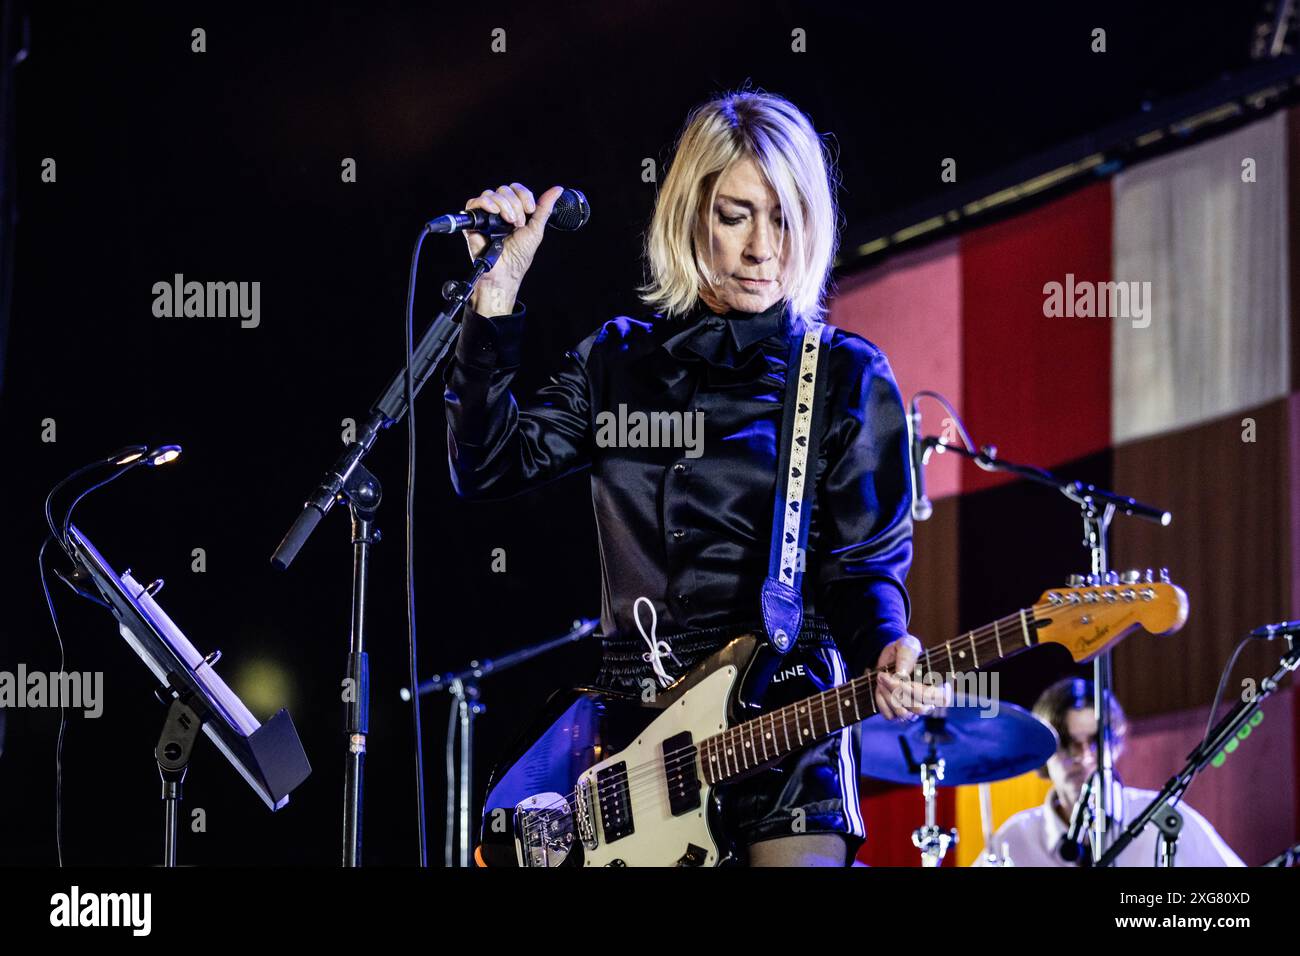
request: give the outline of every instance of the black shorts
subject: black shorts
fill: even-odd
[[[739,848],[762,841],[804,834],[840,834],[846,843],[845,865],[850,865],[865,839],[858,789],[858,766],[861,743],[860,725],[853,725],[792,754],[775,765],[739,782],[719,788],[723,823]],[[847,678],[843,658],[834,647],[795,649],[785,657],[764,699],[764,713],[845,682]]]
[[[851,864],[866,837],[858,791],[858,768],[861,740],[859,724],[799,750],[770,768],[717,789],[722,824],[730,838],[742,852],[757,842],[805,834],[838,834],[846,841],[846,866]],[[762,712],[776,709],[847,681],[845,662],[828,634],[809,630],[783,659],[762,696]],[[597,686],[635,688],[649,668],[636,657],[646,648],[630,645],[613,648],[608,645]],[[724,644],[713,635],[701,634],[668,638],[682,666],[671,669],[677,675]]]

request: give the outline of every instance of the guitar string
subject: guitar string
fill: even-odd
[[[665,754],[662,763],[657,759],[627,770],[605,775],[598,784],[595,797],[598,801],[613,788],[626,787],[629,799],[634,791],[643,791],[647,778],[655,784],[657,793],[667,793],[660,787],[663,777],[678,764],[699,756],[702,770],[706,767],[705,745],[707,741],[730,735],[744,745],[744,735],[737,732],[744,727],[795,708],[796,729],[800,730],[797,717],[805,705],[808,709],[809,725],[814,741],[859,721],[855,720],[834,730],[829,730],[829,720],[823,714],[824,731],[817,732],[812,716],[816,709],[816,700],[820,699],[824,712],[828,696],[836,694],[837,709],[842,709],[842,688],[862,680],[858,678],[813,697],[738,725],[702,741]],[[971,644],[973,659],[978,661],[980,644],[993,637],[996,649],[1001,650],[1001,626],[1007,624],[1009,638],[1014,636],[1013,626],[1020,628],[1021,612],[1017,612],[994,623],[975,630],[937,647],[923,652],[921,656],[927,659],[920,671],[935,671],[928,667],[931,658],[946,655],[950,657],[950,667],[955,663],[953,651],[961,650],[954,656],[964,659],[966,651],[965,645]],[[757,759],[751,767],[748,763],[749,757],[757,758],[757,750],[753,748],[751,731],[750,754],[737,756],[734,745],[731,753],[723,755],[718,752],[718,744],[708,750],[708,756],[723,760],[723,772],[729,777],[733,775],[730,767],[733,762],[739,767],[734,773],[739,774],[785,755],[778,753],[776,758]],[[1026,612],[1035,612],[1041,607],[1042,614],[1034,613],[1034,620],[1046,622],[1059,613],[1087,606],[1082,604],[1050,605],[1034,605]],[[871,680],[882,672],[874,670],[863,675],[868,681],[851,694],[856,707],[861,690],[870,689],[868,700],[874,712],[874,686]],[[562,815],[568,811],[569,803],[563,799],[536,811],[535,816],[545,812]],[[1013,653],[1018,653],[1033,645],[1017,646]],[[531,834],[536,828],[525,826],[525,833]],[[644,798],[636,801],[644,806],[650,805]],[[741,759],[745,760],[747,766],[740,770],[739,765]],[[576,795],[576,790],[567,797],[570,803]],[[538,826],[545,826],[545,819],[538,821]],[[1000,660],[1005,655],[999,654],[994,658]],[[801,740],[799,747],[810,742]],[[790,751],[798,748],[787,745]]]
[[[858,690],[851,695],[856,698],[861,690],[870,689],[868,700],[874,712],[874,679],[883,672],[873,669],[860,677],[805,700],[727,729],[702,741],[665,754],[662,762],[656,759],[627,770],[604,776],[597,785],[595,799],[599,802],[611,789],[624,788],[630,801],[634,791],[643,794],[647,783],[654,784],[657,794],[667,792],[660,789],[662,779],[673,764],[679,764],[698,755],[701,757],[701,769],[705,769],[704,748],[706,743],[731,734],[743,742],[743,736],[736,732],[748,725],[803,705],[809,708],[809,725],[814,735],[814,741],[835,732],[829,728],[818,734],[810,716],[817,706],[809,701],[826,697],[851,684],[859,684]],[[927,658],[927,666],[922,666],[922,673],[935,671],[928,666],[930,657],[947,655],[950,659],[950,666],[955,663],[954,656],[964,658],[965,648],[955,655],[956,645],[972,644],[976,648],[992,636],[996,645],[1001,645],[1001,629],[1003,625],[1020,627],[1022,612],[1017,612],[994,623],[982,627],[922,653],[920,657]],[[1083,604],[1044,604],[1025,609],[1024,625],[1028,625],[1031,621],[1048,621],[1057,614],[1087,607]],[[532,815],[539,817],[543,814],[563,815],[569,812],[577,793],[576,789],[568,795],[546,807],[537,809]],[[734,753],[734,746],[733,753],[724,758],[724,773],[728,778],[754,768],[768,761],[762,760],[739,770],[739,759]],[[532,827],[525,820],[524,835],[530,835],[546,825],[546,819],[540,819]],[[1013,655],[1035,645],[1016,646]],[[636,801],[643,806],[653,805],[642,796]],[[813,741],[807,741],[790,748],[790,752]],[[978,650],[971,650],[975,660],[979,657]],[[729,768],[734,761],[738,768],[733,772]],[[993,659],[999,660],[1008,655],[999,655]],[[1008,638],[1015,632],[1008,630]],[[847,727],[859,721],[850,721]],[[716,754],[718,744],[712,750]],[[724,783],[725,779],[716,782]]]
[[[663,769],[669,769],[669,765],[682,760],[703,749],[708,741],[731,735],[738,739],[743,747],[744,739],[741,729],[769,720],[775,729],[777,718],[782,720],[781,736],[787,736],[788,728],[784,721],[788,711],[795,711],[787,715],[794,718],[797,732],[800,736],[800,741],[793,745],[786,742],[787,754],[807,743],[802,740],[803,730],[800,720],[803,711],[806,706],[809,714],[808,725],[817,740],[834,731],[826,730],[818,732],[811,718],[816,711],[818,702],[823,704],[823,712],[827,709],[824,705],[833,701],[836,711],[844,710],[843,693],[844,689],[862,680],[861,677],[833,687],[825,691],[776,710],[725,729],[698,743],[689,744],[674,751],[665,752]],[[989,635],[994,635],[996,645],[1001,643],[1002,636],[999,629],[995,635],[995,626],[990,624],[953,640],[944,645],[924,651],[921,656],[926,658],[948,653],[949,645],[970,644],[973,635],[977,644]],[[657,760],[651,763],[641,764],[627,770],[608,774],[604,780],[615,785],[621,784],[621,778],[626,776],[630,779],[638,776],[641,770],[651,770],[657,775],[661,768]],[[874,696],[875,686],[871,682],[859,686],[858,690],[849,695],[855,704],[855,710],[860,716],[860,708],[856,706],[862,690],[868,686],[871,692],[866,701],[872,708],[872,717],[878,713],[874,705]],[[716,744],[713,749],[724,765],[723,772],[730,775],[731,753],[724,755]],[[1019,612],[996,622],[998,630],[1005,622],[1009,627],[1013,623],[1019,628]],[[1035,620],[1047,620],[1056,612],[1051,605],[1042,605],[1046,609],[1042,615],[1035,615]],[[882,672],[874,669],[861,676],[870,679],[877,678]],[[925,663],[921,668],[922,673],[936,671]],[[778,752],[775,758],[765,756],[761,762],[779,758],[786,755]],[[1023,647],[1017,646],[1016,652],[1025,650],[1034,645],[1027,645]],[[752,768],[748,766],[738,769],[734,772],[738,773]],[[823,724],[829,728],[829,723],[824,712]],[[783,745],[773,737],[777,750]],[[861,721],[856,719],[848,722],[847,726]],[[959,657],[966,653],[964,646]],[[1068,609],[1068,605],[1059,609]],[[998,655],[997,659],[1001,659],[1003,655]],[[1008,631],[1008,637],[1013,632]],[[759,728],[761,733],[767,734]],[[757,756],[756,749],[753,756]]]
[[[831,733],[827,709],[833,709],[838,713],[846,709],[843,690],[861,679],[857,678],[806,699],[736,725],[700,742],[665,754],[665,769],[673,760],[673,755],[704,749],[707,741],[727,737],[731,737],[732,751],[724,754],[714,745],[709,756],[716,756],[722,763],[723,772],[730,775],[731,758],[736,750],[748,747],[750,751],[747,757],[742,751],[740,759],[746,759],[746,767],[737,769],[737,773],[753,769],[747,762],[750,756],[764,763],[774,758],[767,756],[758,758],[758,747],[763,745],[761,740],[756,740],[753,729],[748,732],[750,740],[746,742],[744,728],[758,724],[758,732],[765,739],[772,739],[778,751],[776,758],[781,758],[779,736],[787,736],[787,753],[806,744],[801,718],[806,709],[808,726],[816,740]],[[1017,641],[1012,654],[1027,650],[1032,644],[1021,647],[1016,633],[1021,628],[1021,612],[1017,612],[922,653],[923,663],[918,659],[921,674],[937,673],[930,658],[949,656],[950,677],[959,659],[963,664],[968,651],[972,656],[971,663],[977,666],[982,651],[987,662],[991,663],[987,653],[990,649],[998,651],[992,660],[1000,660],[1009,655],[1003,653],[1003,626],[1007,626],[1006,637]],[[1042,607],[1042,612],[1034,615],[1034,621],[1046,623],[1059,612],[1086,606],[1081,604],[1058,605],[1042,604],[1025,610],[1032,613]],[[851,725],[865,719],[860,714],[861,687],[849,695],[854,704],[856,718],[841,726]],[[785,723],[786,713],[795,720],[799,742],[793,746],[788,743],[788,727]],[[817,731],[814,720],[818,704],[822,706],[825,730]],[[866,701],[872,708],[872,717],[877,713],[874,703],[875,686],[870,686]],[[874,669],[863,676],[876,679],[881,672]],[[772,729],[770,736],[763,726],[763,721],[771,721]],[[776,724],[778,718],[782,720],[782,726],[778,735]],[[616,774],[606,778],[612,780],[618,779]],[[992,646],[988,641],[989,636],[993,638]],[[943,674],[942,667],[937,672]]]
[[[705,744],[731,735],[743,744],[742,728],[795,709],[796,725],[798,730],[798,707],[808,706],[810,728],[814,734],[811,740],[801,742],[770,759],[779,759],[799,748],[859,722],[854,720],[831,731],[826,716],[826,698],[835,695],[838,704],[843,688],[856,684],[859,688],[850,695],[856,700],[861,690],[869,690],[867,702],[872,708],[872,717],[876,714],[874,699],[876,679],[883,672],[874,668],[860,677],[836,686],[804,700],[734,726],[701,741],[664,754],[663,761],[657,759],[602,777],[593,796],[598,803],[611,789],[624,788],[630,800],[634,791],[644,793],[646,783],[659,785],[663,776],[678,765],[700,756],[700,770],[706,769]],[[951,667],[957,658],[964,660],[967,649],[963,647],[958,654],[957,645],[972,645],[973,660],[978,660],[980,645],[993,637],[995,649],[1000,649],[1003,626],[1020,628],[1023,613],[1025,626],[1039,621],[1047,622],[1057,614],[1087,608],[1086,604],[1035,605],[960,636],[940,646],[923,651],[918,660],[926,658],[921,674],[934,673],[929,658],[948,655]],[[739,768],[739,759],[735,751],[722,757],[716,743],[711,750],[712,757],[723,761],[725,778],[713,784],[725,783],[730,777],[756,768],[769,760],[764,759],[735,771],[729,769],[734,762]],[[546,807],[536,808],[530,816],[539,817],[544,813],[563,815],[570,811],[577,794],[577,788]],[[823,704],[823,723],[828,728],[818,733],[812,719],[817,699]],[[1035,644],[1019,645],[1021,637],[1017,637],[1017,647],[1009,654],[1000,654],[988,661],[1000,660],[1030,648]],[[547,824],[544,819],[530,826],[526,818],[523,833],[529,835]],[[1096,604],[1096,607],[1119,607],[1119,603]],[[651,802],[641,798],[637,802],[648,807]],[[1007,637],[1015,636],[1013,631],[1008,631]]]
[[[677,750],[666,752],[661,766],[658,760],[624,771],[603,775],[598,784],[596,798],[600,799],[612,789],[626,782],[629,798],[634,790],[642,791],[647,771],[658,782],[689,759],[693,765],[696,755],[700,757],[702,771],[709,761],[721,759],[728,773],[732,756],[739,765],[740,757],[735,755],[733,746],[731,753],[724,754],[717,749],[721,744],[706,749],[703,740],[700,745],[688,745]],[[569,803],[562,799],[535,809],[525,821],[524,836],[530,836],[540,828],[545,828],[556,815],[562,816],[569,811]],[[849,695],[854,701],[856,711],[860,716],[859,693],[864,689],[869,690],[868,700],[874,710],[874,683],[869,679],[865,685],[861,685]],[[644,807],[660,804],[662,797],[667,795],[667,790],[663,787],[656,785],[653,798],[648,800],[643,797],[636,802]],[[775,715],[782,715],[783,732],[787,738],[786,747],[793,749],[788,740],[788,728],[784,719],[784,712],[787,707],[756,719],[757,722],[770,717],[775,728]],[[816,704],[808,705],[809,727],[816,740],[832,731],[817,734],[812,718]],[[802,707],[796,711],[796,732],[801,740],[804,733],[799,723],[798,714]],[[969,642],[972,638],[968,635],[958,641]],[[781,756],[779,742],[777,746],[777,759]],[[837,696],[837,704],[843,696],[841,691]],[[847,686],[849,682],[836,688],[832,692]],[[829,723],[824,714],[824,723],[829,729]],[[763,758],[762,763],[775,758]],[[535,823],[529,823],[529,819],[536,819]],[[576,797],[576,790],[569,798]],[[756,749],[753,756],[758,757]],[[947,653],[947,646],[942,649]],[[869,678],[873,675],[863,675]]]

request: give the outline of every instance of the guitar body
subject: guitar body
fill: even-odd
[[[687,747],[759,713],[765,688],[781,660],[772,650],[749,635],[737,638],[645,703],[637,696],[582,689],[558,693],[548,702],[539,731],[525,734],[526,743],[493,772],[485,804],[480,861],[487,866],[715,866],[736,862],[735,851],[720,824],[719,792],[698,774],[693,761],[673,757]]]
[[[488,866],[715,866],[739,860],[721,825],[721,798],[729,785],[777,763],[784,756],[875,715],[875,671],[842,682],[820,680],[751,635],[738,637],[645,703],[639,697],[583,689],[551,698],[539,733],[528,733],[513,757],[493,773],[485,805],[479,863]],[[1179,631],[1189,614],[1186,594],[1170,582],[1162,568],[1160,582],[1132,571],[1109,581],[1046,591],[1036,604],[922,653],[910,679],[935,676],[952,682],[963,669],[978,670],[1045,642],[1065,646],[1076,662],[1088,661],[1139,628],[1156,635]],[[779,693],[772,686],[783,663],[782,682],[793,670],[811,679],[820,692],[783,705],[767,706],[798,687],[783,684]]]

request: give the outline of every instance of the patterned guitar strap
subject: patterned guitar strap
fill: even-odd
[[[782,429],[781,457],[778,466],[768,575],[761,589],[761,613],[770,644],[780,654],[785,654],[796,644],[803,622],[802,583],[813,498],[815,491],[815,468],[825,412],[825,377],[832,327],[824,322],[803,322],[803,335],[793,335],[789,355]]]

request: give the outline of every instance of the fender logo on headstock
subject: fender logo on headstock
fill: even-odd
[[[1094,629],[1092,637],[1084,639],[1081,643],[1086,647],[1090,647],[1102,640],[1111,632],[1111,626],[1102,625]]]
[[[1113,634],[1117,626],[1123,629],[1127,627],[1129,622],[1134,618],[1135,614],[1131,612],[1124,615],[1118,620],[1108,624],[1099,624],[1092,630],[1092,636],[1081,640],[1082,647],[1089,648],[1107,639],[1109,635]]]

